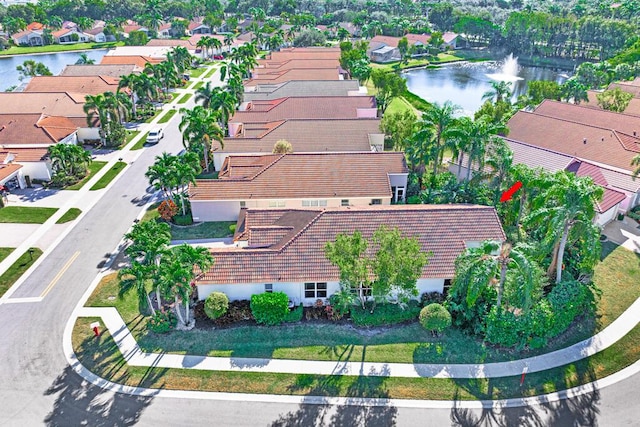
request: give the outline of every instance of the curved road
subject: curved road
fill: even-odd
[[[76,304],[99,271],[98,266],[117,245],[151,195],[146,192],[147,184],[144,173],[156,155],[163,151],[177,152],[182,148],[177,127],[178,117],[174,117],[167,127],[165,139],[157,146],[147,148],[20,287],[11,297],[39,297],[65,265],[71,261],[70,266],[40,302],[0,304],[0,425],[25,427],[45,424],[53,426],[194,425],[238,426],[375,425],[439,425],[479,426],[483,425],[512,426],[640,425],[640,407],[636,394],[640,387],[640,374],[612,386],[577,398],[538,406],[503,410],[421,409],[386,407],[301,405],[295,404],[142,397],[115,394],[86,383],[67,364],[62,349],[62,338],[65,325]]]

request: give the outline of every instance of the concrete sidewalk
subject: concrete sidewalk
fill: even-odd
[[[158,353],[146,353],[142,351],[116,309],[112,307],[81,307],[76,314],[80,317],[100,317],[117,344],[127,363],[133,366],[220,371],[234,371],[326,375],[339,375],[418,378],[490,378],[521,375],[525,367],[529,373],[542,371],[578,361],[606,349],[625,336],[640,320],[640,297],[624,313],[605,329],[591,338],[560,350],[529,358],[506,362],[479,364],[426,364],[296,360],[278,359],[212,357]]]

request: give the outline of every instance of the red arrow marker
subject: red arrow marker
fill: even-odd
[[[522,183],[518,180],[513,186],[506,191],[502,193],[502,195],[500,199],[500,202],[505,202],[511,199],[516,192],[522,187]]]

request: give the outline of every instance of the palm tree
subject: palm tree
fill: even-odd
[[[82,53],[79,55],[79,59],[76,61],[76,65],[88,65],[95,64],[95,60],[88,57],[87,53]]]
[[[233,44],[235,38],[233,34],[226,34],[224,38],[224,44],[227,48],[227,52],[229,52],[231,51],[231,47]]]
[[[474,163],[478,166],[478,171],[482,171],[485,163],[485,153],[487,145],[496,139],[498,133],[507,133],[506,125],[493,123],[489,121],[484,116],[476,120],[465,117],[459,119],[454,126],[449,130],[448,135],[453,138],[457,138],[461,152],[466,152],[468,156],[467,163],[466,181],[470,181],[471,169]],[[463,162],[462,155],[459,161]]]
[[[505,283],[509,270],[513,271],[517,276],[524,303],[522,308],[526,313],[531,307],[535,284],[533,274],[534,264],[528,259],[523,246],[513,246],[507,242],[485,241],[477,248],[469,248],[459,256],[456,262],[456,274],[454,284],[455,292],[466,297],[466,301],[469,306],[473,306],[486,286],[496,286],[498,291],[496,305],[498,311],[501,306]]]
[[[196,276],[195,266],[201,272],[205,272],[213,265],[214,260],[207,248],[201,247],[195,247],[185,244],[175,247],[172,251],[178,263],[182,268],[174,266],[169,270],[173,273],[172,278],[178,278],[173,287],[174,294],[180,298],[185,305],[185,309],[186,315],[184,320],[186,325],[190,323],[189,300],[193,290],[192,283]],[[183,280],[183,271],[187,271],[187,281]]]
[[[209,108],[211,103],[211,99],[215,96],[215,89],[219,89],[213,87],[211,82],[209,80],[205,85],[200,87],[196,91],[195,101],[198,102],[202,101],[202,106],[205,108]]]
[[[25,78],[39,76],[51,76],[52,74],[50,70],[43,63],[32,60],[26,60],[20,65],[16,66],[16,70],[20,73],[19,79],[22,80]]]
[[[207,46],[213,49],[215,49],[218,54],[219,54],[222,47],[222,42],[218,39],[214,37],[211,37],[208,41]]]
[[[135,224],[132,228],[130,232],[124,236],[132,242],[125,250],[125,254],[131,258],[133,262],[137,262],[149,268],[149,273],[151,277],[156,277],[159,264],[162,257],[168,250],[168,245],[171,240],[171,234],[170,227],[167,223],[154,221],[146,221]],[[161,287],[156,285],[156,299],[158,308],[162,308],[161,293]]]
[[[197,106],[190,110],[184,108],[179,111],[183,116],[178,128],[183,134],[183,144],[187,150],[195,153],[202,154],[204,162],[205,169],[209,171],[209,157],[211,149],[211,141],[214,140],[218,142],[223,149],[224,147],[224,133],[218,124],[216,124],[216,113],[210,109],[201,106]]]
[[[178,318],[181,324],[188,325],[181,313],[180,306],[180,301],[184,301],[187,306],[190,294],[187,290],[188,288],[190,292],[190,272],[188,266],[183,265],[175,255],[175,251],[172,249],[170,257],[162,257],[156,278],[157,287],[170,297],[173,296],[174,300],[174,307]]]
[[[201,49],[202,57],[203,59],[208,56],[208,49],[209,45],[208,44],[208,40],[212,37],[205,35],[200,38],[196,44],[196,47]]]
[[[632,173],[632,179],[635,180],[640,174],[640,154],[638,155],[637,155],[632,159],[631,166],[635,167],[635,168]]]
[[[192,56],[186,48],[181,46],[177,46],[172,49],[167,55],[168,62],[173,62],[173,64],[179,73],[183,73],[186,69],[190,67],[192,62]],[[168,59],[171,58],[171,60]]]
[[[131,266],[121,269],[118,273],[118,277],[120,281],[119,297],[121,298],[133,290],[137,295],[139,302],[139,307],[147,307],[151,310],[151,314],[155,316],[155,311],[147,290],[147,284],[151,277],[151,268],[147,265],[132,261]]]
[[[489,185],[494,191],[494,205],[498,204],[501,196],[502,186],[511,170],[513,163],[513,152],[503,139],[499,138],[495,138],[489,145],[487,151],[486,164],[490,169],[487,174],[487,178],[489,179]]]
[[[433,175],[437,174],[438,168],[442,163],[446,141],[450,130],[455,121],[454,115],[460,111],[460,107],[454,104],[450,101],[446,101],[441,107],[438,103],[429,104],[429,106],[424,112],[420,121],[418,134],[423,134],[425,137],[430,135],[433,140],[430,154],[433,160]]]
[[[567,171],[559,171],[553,175],[550,183],[533,202],[534,210],[527,218],[527,222],[532,226],[541,229],[544,236],[543,242],[548,247],[552,247],[552,259],[547,272],[550,278],[556,272],[556,284],[562,280],[562,270],[564,253],[568,242],[580,239],[589,243],[595,244],[599,235],[593,221],[596,214],[595,206],[601,199],[604,192],[603,188],[595,184],[590,177],[579,177]]]
[[[78,145],[60,143],[49,146],[48,153],[51,160],[53,170],[56,172],[61,171],[70,176],[74,176],[82,173],[86,174],[88,165],[92,160],[91,153]]]
[[[121,90],[125,88],[128,89],[129,95],[131,101],[132,113],[133,117],[136,117],[136,101],[135,96],[137,95],[134,89],[136,85],[136,81],[138,78],[138,74],[132,74],[120,76],[117,89],[117,93],[121,93]],[[140,98],[140,96],[137,97]]]
[[[495,98],[496,103],[503,101],[509,102],[511,95],[511,87],[512,83],[504,81],[497,81],[491,82],[492,89],[484,93],[481,100],[492,100]]]
[[[150,166],[145,174],[149,181],[150,185],[154,187],[157,190],[162,190],[165,200],[169,200],[174,201],[174,195],[173,191],[177,186],[177,182],[175,178],[174,170],[176,162],[180,162],[178,158],[164,151],[160,156],[156,156],[154,164]]]
[[[580,82],[577,78],[571,76],[565,83],[561,85],[561,95],[562,99],[568,102],[572,102],[578,105],[583,101],[588,103],[588,96],[587,91],[588,87]]]

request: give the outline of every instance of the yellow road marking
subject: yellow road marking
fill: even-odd
[[[44,298],[51,290],[57,283],[79,255],[81,251],[77,251],[67,262],[53,279],[47,287],[40,296],[40,298]]]

